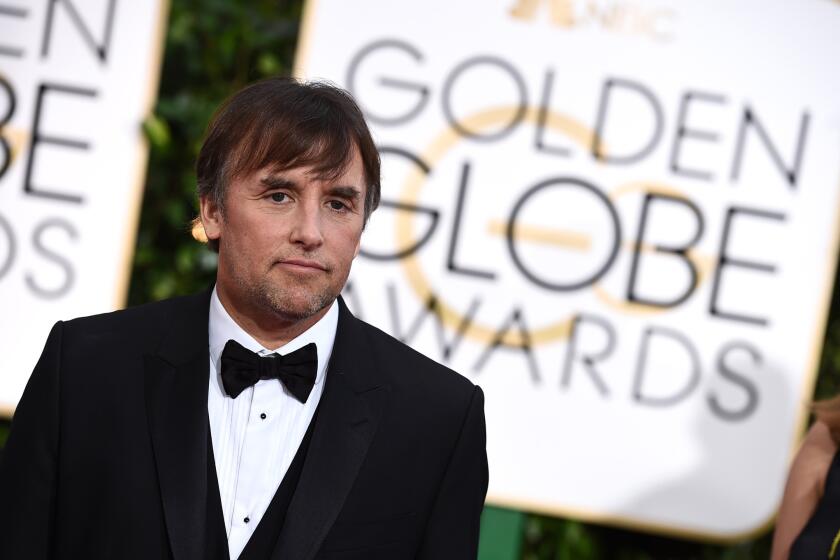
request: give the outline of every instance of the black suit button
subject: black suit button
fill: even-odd
[[[261,413],[260,416],[261,419],[264,420],[266,419],[267,415],[265,413]]]

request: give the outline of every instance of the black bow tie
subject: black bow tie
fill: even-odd
[[[261,356],[245,348],[233,340],[228,340],[221,355],[221,375],[224,388],[228,395],[235,399],[245,389],[256,384],[258,380],[276,378],[280,380],[288,391],[302,403],[306,402],[316,379],[317,363],[317,347],[313,342],[285,355],[275,353],[265,356]]]

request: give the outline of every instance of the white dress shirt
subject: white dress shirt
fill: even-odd
[[[230,558],[238,558],[262,518],[293,459],[313,416],[323,391],[327,365],[332,351],[338,320],[338,308],[334,301],[326,314],[312,327],[283,346],[274,350],[265,349],[236,323],[222,305],[214,288],[211,298],[209,313],[209,349],[210,355],[208,409],[214,457],[227,536]],[[305,404],[298,401],[277,379],[261,380],[233,399],[225,393],[220,374],[220,359],[222,350],[229,339],[233,339],[246,348],[263,355],[275,352],[286,354],[313,342],[317,345],[318,364],[316,382]]]

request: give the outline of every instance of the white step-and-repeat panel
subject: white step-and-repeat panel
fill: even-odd
[[[384,160],[383,204],[370,221],[345,297],[354,312],[480,384],[485,391],[491,477],[489,503],[683,535],[724,540],[742,538],[768,528],[779,502],[788,464],[804,424],[814,383],[838,252],[840,193],[840,80],[834,57],[840,50],[840,3],[832,0],[682,0],[424,0],[308,0],[297,61],[298,76],[330,80],[353,92],[369,119]]]
[[[147,158],[147,147],[142,134],[142,121],[151,112],[156,94],[165,29],[166,1],[88,0],[3,0],[0,4],[0,317],[0,412],[11,416],[53,324],[58,320],[114,310],[125,304]]]

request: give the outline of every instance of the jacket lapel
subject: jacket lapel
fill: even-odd
[[[160,486],[165,521],[173,555],[176,560],[184,560],[205,557],[207,502],[207,456],[209,429],[207,414],[207,397],[209,377],[208,326],[209,292],[173,302],[173,312],[167,319],[169,329],[156,353],[145,356],[145,397],[148,422]]]
[[[325,388],[320,402],[310,445],[296,491],[289,506],[284,525],[272,558],[276,560],[286,559],[309,560],[314,557],[339,513],[360,469],[376,430],[387,393],[386,379],[383,372],[372,366],[368,354],[369,350],[358,322],[339,297],[339,317],[336,338],[328,369]]]

